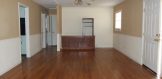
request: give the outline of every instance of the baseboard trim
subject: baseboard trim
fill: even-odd
[[[97,47],[94,49],[115,49],[112,47],[103,47],[105,48],[101,47]]]
[[[22,65],[22,62],[12,68],[10,69],[8,69],[10,70],[4,73],[5,74],[0,75],[1,78],[2,76],[2,79],[3,79],[3,75],[5,75],[11,71],[15,70],[17,67]]]
[[[47,48],[42,48],[42,49],[31,57],[27,59],[30,59],[37,55],[41,52]]]
[[[149,68],[143,64],[142,67],[151,72],[153,72],[151,73],[155,76],[157,76],[157,73],[153,71]]]

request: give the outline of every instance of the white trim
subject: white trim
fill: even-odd
[[[143,62],[145,61],[143,60],[144,58],[143,54],[144,55],[143,51],[144,53],[144,24],[145,16],[144,18],[145,12],[145,4],[144,0],[143,1],[143,14],[142,19],[143,17],[142,22],[142,60],[141,64],[145,64]]]
[[[26,24],[25,22],[26,26],[25,24],[26,28],[25,26],[26,30],[26,47],[27,53],[26,53],[28,58],[30,58],[31,57],[30,52],[30,35],[29,22],[29,7],[19,2],[18,3],[18,9],[19,23],[19,38],[21,39],[20,30],[21,32],[20,25],[20,6],[24,6],[25,8],[25,14]],[[20,41],[20,46],[21,48],[21,40]],[[21,50],[22,49],[20,49],[20,50]]]
[[[122,14],[123,14],[122,10],[118,10],[120,11],[115,12],[115,31],[121,31],[122,29]],[[121,24],[120,22],[120,28],[117,28],[116,21],[117,16],[116,15],[118,14],[121,13],[121,17],[120,15],[121,18],[120,20]]]
[[[161,34],[162,36],[162,22],[161,24],[162,20],[162,14],[161,16],[162,10],[162,0],[160,0],[160,14],[159,12],[160,16],[159,14],[160,18],[159,22],[160,24],[159,23],[160,27],[159,25],[160,35],[160,41],[159,46],[158,59],[158,64],[157,77],[157,78],[161,79],[159,78],[162,77],[162,39],[161,41],[162,37]]]

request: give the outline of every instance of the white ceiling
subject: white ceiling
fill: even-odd
[[[70,7],[74,6],[74,0],[32,0],[35,2],[47,8],[55,8],[56,4],[56,3],[61,4],[61,5],[66,7]],[[83,0],[84,4],[83,6],[88,6],[87,3],[91,2],[92,5],[90,6],[107,6],[105,7],[110,6],[111,7],[116,5],[122,2],[123,1],[125,0]]]
[[[35,2],[47,8],[55,8],[56,2],[55,0],[32,0]]]

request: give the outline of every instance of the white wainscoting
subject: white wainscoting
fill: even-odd
[[[121,52],[125,55],[127,56],[136,62],[142,65],[142,60],[143,62],[142,58],[143,56],[142,47],[142,37],[138,37],[126,35],[122,34],[114,33],[114,40],[113,44],[115,49]]]
[[[20,38],[17,37],[17,38],[8,39],[4,40],[0,40],[0,75],[1,75],[8,71],[16,66],[21,63],[21,52],[20,48],[21,50],[20,45]]]
[[[30,35],[30,53],[31,57],[41,51],[42,47],[41,42],[41,34],[36,34],[34,35]]]
[[[57,36],[57,51],[60,51],[62,47],[61,46],[61,34],[58,33]]]
[[[21,48],[20,39],[18,36],[17,38],[13,38],[4,40],[0,40],[0,75],[4,74],[5,73],[10,70],[16,66],[21,63]],[[36,34],[34,35],[30,35],[30,57],[36,54],[42,49],[41,44],[41,36],[40,34]]]

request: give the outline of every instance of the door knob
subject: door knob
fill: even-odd
[[[154,41],[159,42],[160,42],[161,38],[160,40],[160,34],[156,34],[156,39],[155,37]]]
[[[160,37],[160,34],[156,34],[157,37]]]
[[[161,39],[157,38],[155,39],[154,40],[154,41],[159,42],[161,41],[159,40]]]

